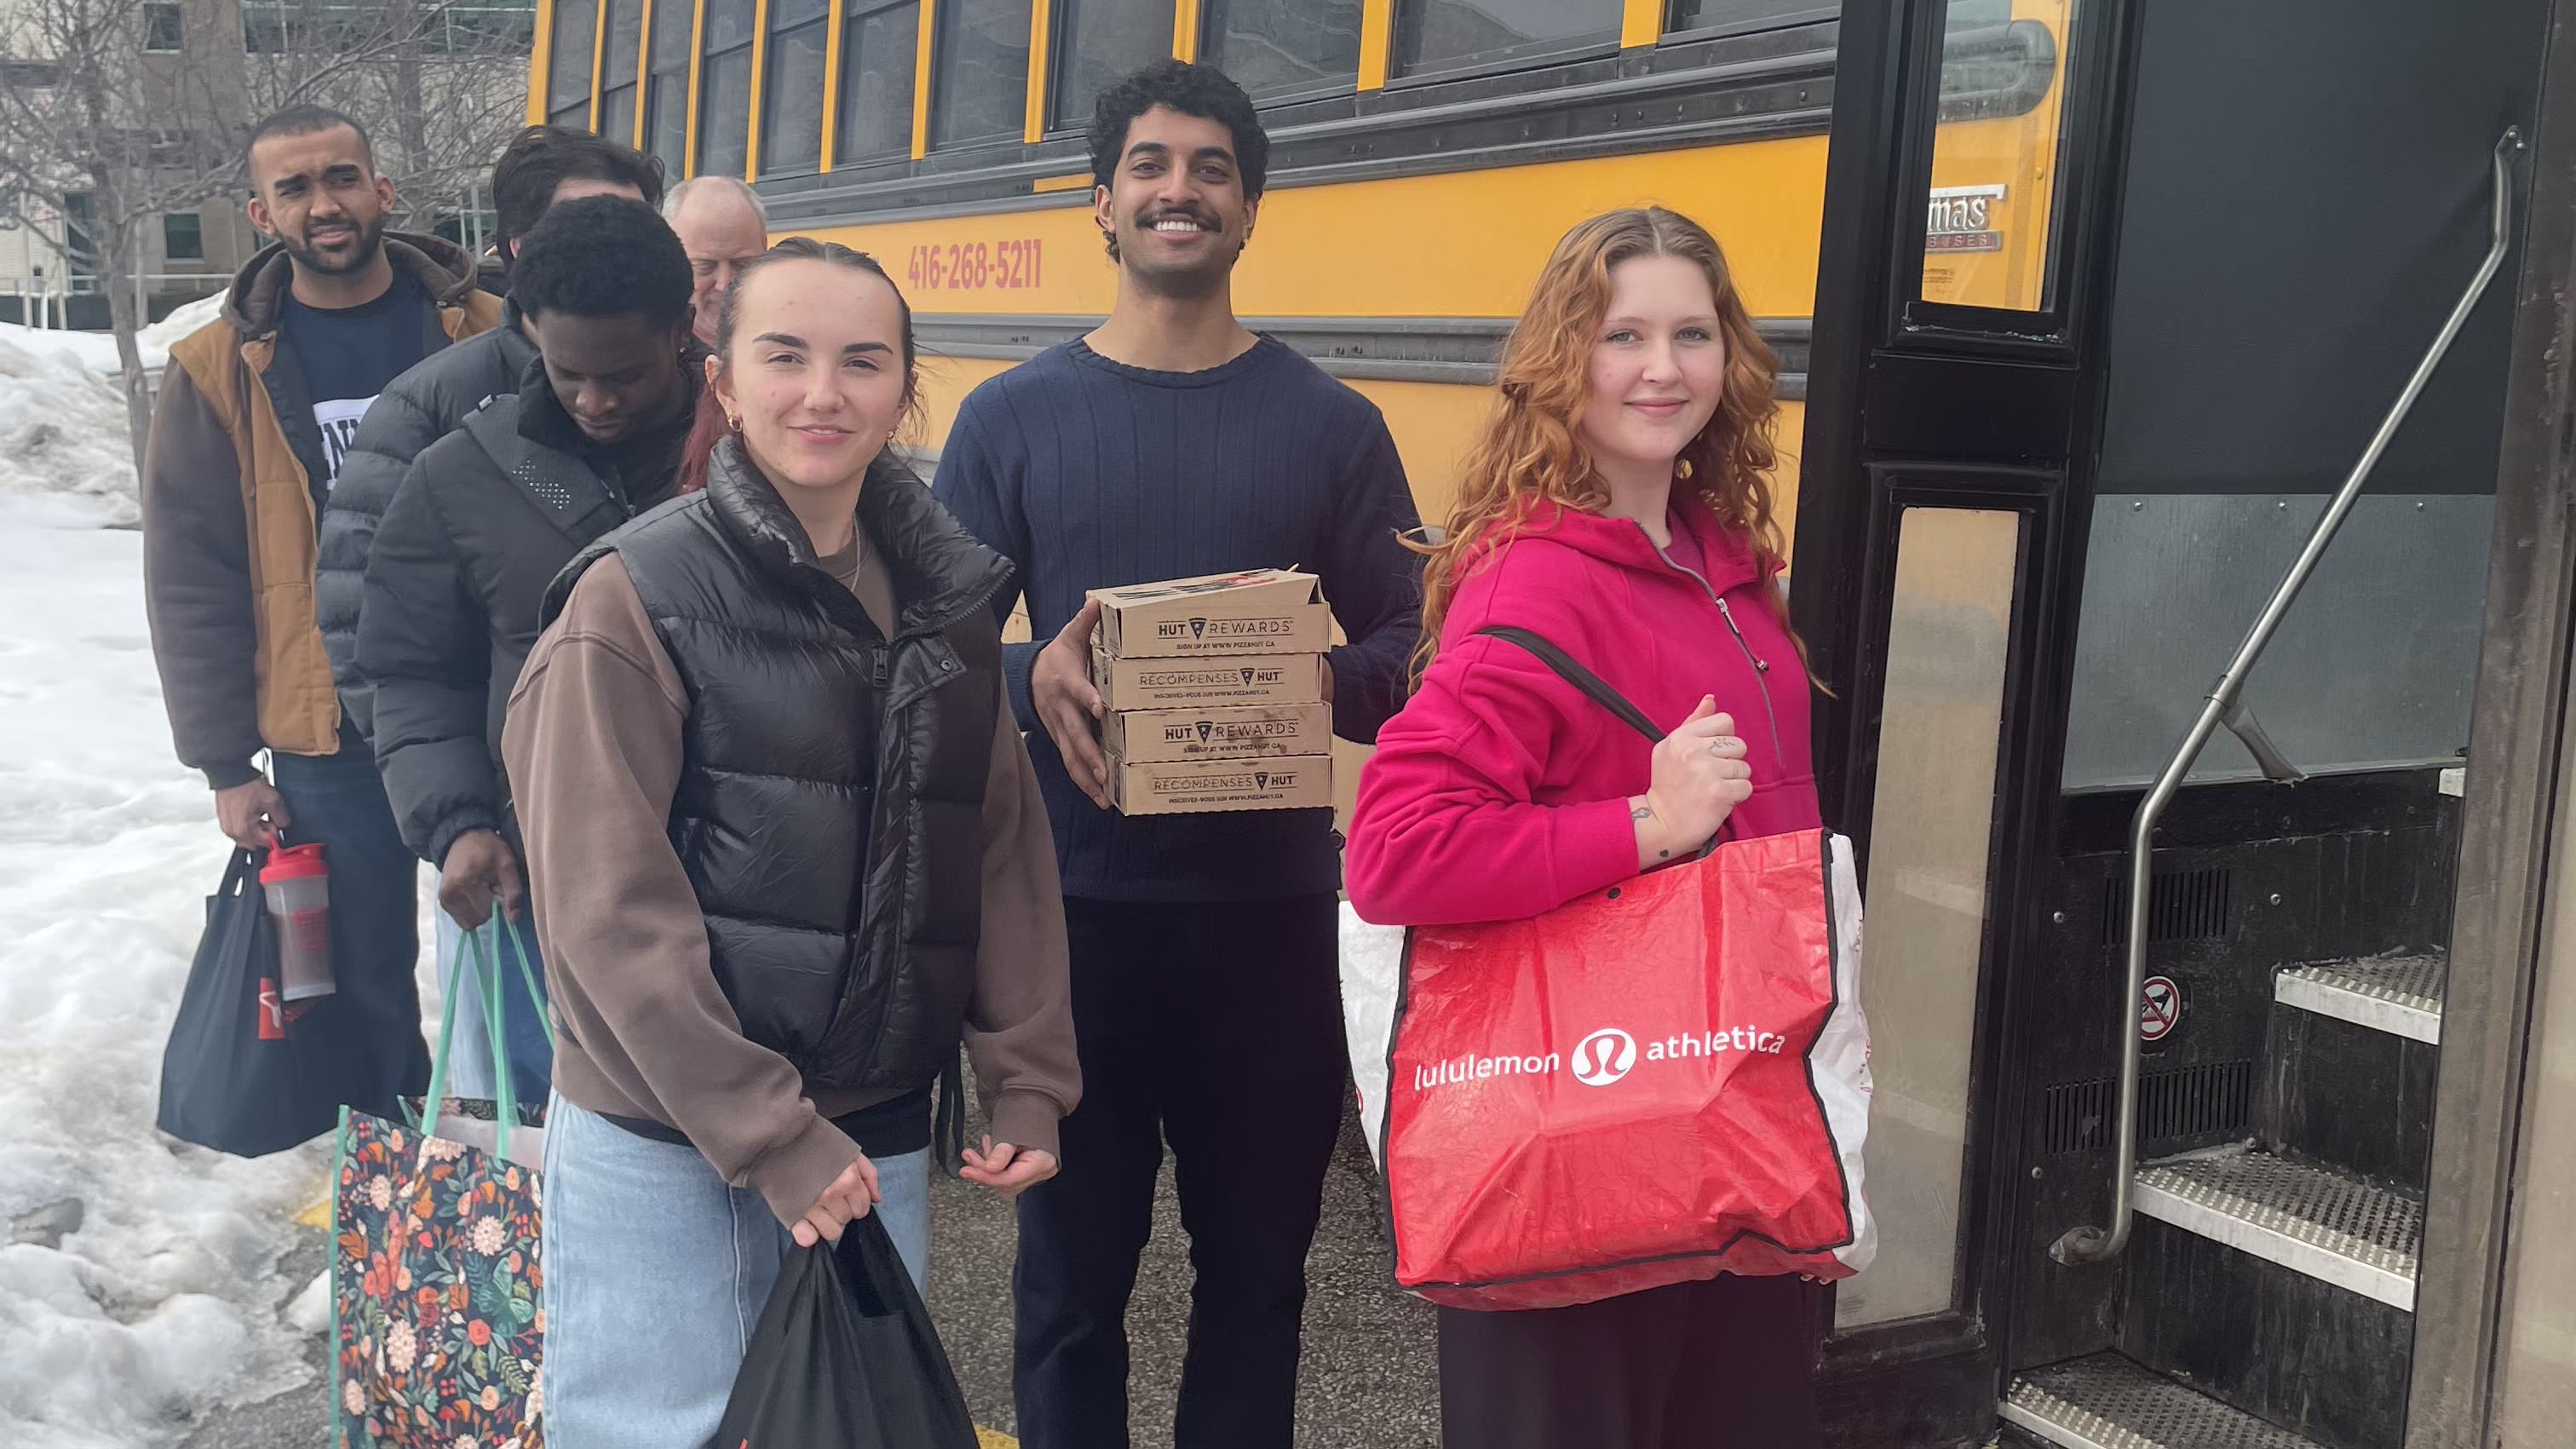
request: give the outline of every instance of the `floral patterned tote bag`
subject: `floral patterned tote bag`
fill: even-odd
[[[420,1449],[538,1449],[542,1442],[540,1196],[543,1109],[515,1102],[501,1008],[487,1010],[499,1100],[466,1102],[445,1098],[456,1013],[445,1012],[428,1095],[399,1123],[344,1109],[340,1123],[333,1203],[334,1370],[331,1385],[334,1449],[416,1446]],[[444,998],[453,1003],[464,970],[475,969],[484,1003],[503,1003],[497,954],[511,955],[522,973],[533,976],[515,926],[498,917],[460,940]]]

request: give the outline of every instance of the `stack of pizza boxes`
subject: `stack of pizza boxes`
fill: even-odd
[[[1092,592],[1103,612],[1094,643],[1093,675],[1107,711],[1101,734],[1109,759],[1111,801],[1128,816],[1292,808],[1329,808],[1333,803],[1331,713],[1325,690],[1331,618],[1314,575],[1266,569]]]

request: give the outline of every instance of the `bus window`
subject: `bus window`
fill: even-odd
[[[835,164],[908,154],[912,135],[920,0],[897,0],[870,8],[858,0],[848,0],[843,39],[835,137]]]
[[[1744,32],[1809,21],[1831,19],[1840,12],[1837,0],[1671,0],[1666,29],[1667,36],[1704,36]]]
[[[553,7],[554,33],[551,44],[547,97],[548,123],[586,130],[589,126],[592,72],[598,16],[597,7],[591,0],[564,0]]]
[[[609,22],[602,63],[602,86],[597,130],[601,135],[625,145],[633,142],[639,57],[646,0],[604,0]]]
[[[663,162],[667,173],[675,179],[680,175],[686,152],[689,59],[695,14],[694,0],[652,0],[651,70],[646,82],[645,113],[645,144],[651,154]]]
[[[1394,72],[1400,76],[1481,68],[1530,57],[1554,56],[1583,46],[1618,42],[1625,7],[1622,0],[1395,0]]]
[[[827,58],[828,0],[769,0],[770,39],[766,50],[758,169],[762,175],[809,172],[818,168],[821,155],[821,119]]]
[[[1026,123],[1033,0],[942,0],[933,10],[938,31],[932,81],[930,144],[935,147],[1019,137]]]
[[[1055,69],[1049,104],[1050,129],[1087,127],[1096,96],[1125,75],[1172,53],[1176,10],[1170,0],[1057,0],[1053,7],[1057,27],[1051,48]]]
[[[701,71],[696,168],[692,174],[743,175],[747,164],[750,93],[755,16],[755,0],[705,0],[705,48]]]
[[[2025,312],[2046,309],[2062,96],[2054,78],[2061,72],[2072,0],[1949,0],[1941,78],[1940,110],[1926,211],[1926,240],[1921,295],[1924,300]]]
[[[1224,71],[1255,98],[1355,85],[1360,53],[1361,0],[1207,0],[1203,16],[1200,60]]]

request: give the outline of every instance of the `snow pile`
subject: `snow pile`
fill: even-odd
[[[30,328],[14,323],[0,322],[0,344],[11,344],[41,355],[67,355],[78,359],[94,370],[113,377],[122,370],[114,338],[110,332]],[[165,367],[170,347],[219,316],[228,298],[228,290],[181,306],[164,319],[138,330],[137,343],[143,365],[148,371]]]
[[[0,345],[11,345],[43,358],[69,358],[93,370],[113,377],[121,371],[113,335],[109,333],[58,329],[34,329],[11,323],[0,323]]]
[[[214,831],[205,783],[172,761],[141,611],[139,534],[91,528],[60,502],[28,499],[0,511],[0,684],[0,799],[0,966],[0,1210],[0,1442],[23,1449],[142,1445],[169,1440],[217,1402],[260,1398],[310,1377],[277,1310],[301,1284],[276,1276],[296,1212],[316,1196],[328,1149],[319,1146],[258,1161],[235,1160],[161,1139],[153,1132],[160,1051],[227,848]]]
[[[214,1407],[321,1390],[300,1355],[326,1310],[303,1279],[281,1273],[286,1250],[311,1236],[292,1219],[320,1196],[329,1164],[329,1141],[252,1162],[162,1139],[154,1130],[160,1058],[203,920],[203,896],[217,884],[230,849],[215,831],[205,782],[173,761],[143,617],[139,533],[103,529],[58,491],[0,502],[0,711],[0,949],[0,1297],[0,1444],[12,1449],[125,1449],[173,1443]]]
[[[165,364],[169,347],[220,316],[229,296],[227,289],[180,307],[160,322],[144,327],[138,334],[138,342],[146,368],[156,368]]]
[[[28,337],[56,338],[80,334],[39,333],[11,327],[0,338],[0,500],[26,495],[63,495],[93,524],[130,528],[139,522],[138,490],[123,395],[114,371],[100,372],[69,349],[34,350],[18,343]]]

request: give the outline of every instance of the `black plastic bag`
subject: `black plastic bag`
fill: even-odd
[[[980,1442],[951,1367],[913,1283],[881,1221],[873,1214],[849,1224],[838,1244],[791,1250],[763,1312],[714,1441],[725,1449],[975,1449]]]
[[[258,886],[255,853],[236,849],[219,891],[207,901],[206,921],[163,1058],[157,1126],[172,1136],[233,1155],[256,1157],[294,1147],[336,1129],[344,1083],[359,1080],[352,1057],[358,1038],[341,1023],[345,1009],[335,996],[297,1004],[292,1021],[280,998],[276,930]]]

